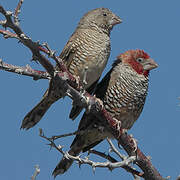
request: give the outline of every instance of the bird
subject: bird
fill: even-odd
[[[110,35],[111,31],[116,24],[120,24],[122,21],[120,17],[116,15],[111,11],[107,8],[97,8],[92,10],[91,10],[84,15],[80,20],[74,32],[67,43],[59,56],[63,61],[69,72],[73,75],[79,78],[81,83],[84,80],[84,76],[86,76],[84,88],[87,92],[91,93],[93,92],[102,73],[107,63],[110,53],[111,48],[110,41]],[[61,95],[54,97],[52,93],[48,89],[43,96],[41,100],[24,118],[22,122],[21,128],[27,130],[31,128],[37,124],[41,119],[48,109],[49,109],[51,105],[62,97]],[[80,112],[75,112],[72,110],[73,115],[71,116],[75,116]],[[60,71],[57,65],[55,70]]]
[[[149,78],[149,72],[155,68],[159,66],[157,64],[145,51],[138,49],[134,50],[129,50],[119,55],[114,62],[110,71],[106,74],[102,80],[97,86],[97,88],[94,94],[98,98],[102,101],[105,109],[111,116],[113,118],[120,122],[122,129],[127,130],[131,128],[140,115],[142,111],[144,105],[148,90]],[[71,145],[70,149],[68,153],[73,156],[78,156],[81,152],[85,152],[89,150],[98,144],[106,138],[114,138],[111,132],[108,130],[107,123],[99,121],[101,120],[91,113],[87,113],[85,112],[79,124],[78,130],[81,133],[76,136]],[[52,173],[55,178],[57,175],[65,173],[74,162],[70,159],[66,159],[64,156]]]

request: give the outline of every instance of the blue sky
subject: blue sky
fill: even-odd
[[[142,0],[134,1],[130,0],[122,1],[124,0],[113,1],[103,0],[99,1],[95,0],[88,1],[78,0],[61,1],[55,0],[51,1],[37,0],[25,1],[20,16],[22,30],[35,41],[46,42],[59,54],[75,28],[79,20],[83,14],[92,9],[99,7],[107,7],[122,18],[123,23],[114,28],[111,35],[112,52],[108,64],[104,73],[108,71],[112,63],[115,59],[117,55],[129,49],[144,49],[160,66],[151,72],[150,79],[149,92],[144,109],[140,117],[129,132],[138,140],[138,144],[144,153],[152,157],[152,163],[164,177],[171,176],[174,180],[180,173],[179,158],[180,145],[179,134],[180,120],[179,122],[180,110],[179,102],[180,90],[179,78],[180,74],[179,43],[179,34],[180,30],[179,19],[179,14],[180,0],[169,1],[157,0],[146,1]],[[67,118],[70,110],[71,101],[69,98],[56,102],[47,113],[39,124],[29,131],[20,130],[21,121],[25,115],[41,98],[48,85],[48,80],[33,81],[32,78],[18,75],[11,73],[0,71],[0,114],[1,124],[0,128],[1,146],[0,154],[1,168],[0,179],[6,180],[13,179],[29,179],[33,173],[35,164],[40,164],[41,173],[36,180],[46,180],[53,179],[51,173],[62,156],[54,149],[50,150],[46,141],[38,136],[38,129],[42,128],[47,136],[62,134],[76,130],[80,117],[73,122]],[[29,64],[32,68],[44,70],[41,66],[35,63],[30,62],[31,58],[31,52],[25,47],[13,39],[4,40],[0,35],[0,57],[6,62],[22,66]],[[100,178],[108,180],[113,179],[133,179],[130,174],[121,169],[117,169],[111,172],[106,169],[97,168],[94,176],[91,166],[83,165],[80,170],[75,162],[71,169],[64,175],[56,177],[59,179],[68,180],[74,178],[84,179],[88,180],[92,178],[95,180]],[[14,10],[18,1],[16,0],[2,0],[1,3],[7,10]],[[65,146],[65,150],[67,150],[72,141],[73,137],[69,137],[64,139],[59,140],[58,143]],[[106,153],[108,150],[107,143],[105,142],[96,147]]]

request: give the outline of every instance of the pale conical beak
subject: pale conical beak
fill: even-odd
[[[117,15],[113,16],[112,20],[111,21],[111,25],[114,26],[114,25],[122,23],[122,21],[119,16],[115,16]]]
[[[143,65],[144,70],[150,70],[154,69],[158,67],[158,64],[152,59],[150,58],[146,60]]]

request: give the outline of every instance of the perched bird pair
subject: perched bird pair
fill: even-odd
[[[68,69],[73,75],[80,77],[81,82],[87,72],[87,76],[85,88],[90,94],[95,90],[94,94],[103,101],[104,107],[111,115],[119,121],[121,121],[121,128],[130,129],[139,116],[144,106],[148,88],[148,79],[149,71],[157,67],[155,61],[150,58],[149,55],[142,50],[130,50],[118,56],[111,69],[106,75],[101,82],[97,86],[97,83],[107,63],[110,53],[110,33],[113,26],[120,23],[121,19],[106,8],[98,8],[88,12],[82,17],[76,29],[60,55]],[[71,146],[69,154],[74,156],[78,155],[81,151],[84,152],[95,146],[107,137],[113,137],[106,128],[99,130],[99,122],[93,114],[88,114],[84,113],[79,125],[78,130],[85,130],[82,134],[76,136]],[[62,97],[55,97],[47,90],[40,103],[27,114],[24,119],[21,127],[27,129],[32,127],[39,122],[42,117],[51,105],[56,101]],[[53,175],[63,174],[71,165],[73,161],[63,158],[62,159],[55,169]],[[79,113],[81,109],[77,106],[72,108],[70,115],[70,118],[74,119]]]

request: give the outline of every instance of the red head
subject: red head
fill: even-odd
[[[154,69],[154,68],[158,67],[157,63],[152,59],[151,59],[149,55],[142,50],[136,49],[138,50],[129,50],[122,54],[121,54],[116,58],[122,61],[122,63],[128,64],[129,65],[139,74],[143,74],[144,76],[148,76],[150,70]]]

